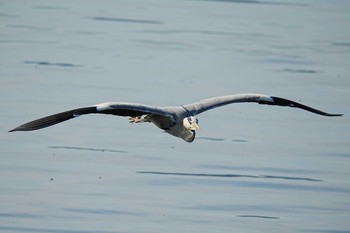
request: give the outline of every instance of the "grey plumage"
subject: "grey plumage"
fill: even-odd
[[[131,103],[112,102],[108,103],[103,103],[87,107],[75,109],[55,114],[32,121],[19,126],[8,132],[19,131],[28,131],[41,129],[82,115],[95,113],[116,115],[121,116],[129,116],[132,123],[151,122],[171,135],[181,138],[188,142],[192,142],[196,135],[195,131],[199,128],[197,118],[195,116],[205,111],[233,103],[253,102],[262,104],[293,107],[298,108],[317,114],[330,117],[335,116],[341,116],[344,114],[330,114],[290,100],[278,97],[258,94],[236,94],[211,98],[190,104],[172,107],[155,107],[141,104]]]

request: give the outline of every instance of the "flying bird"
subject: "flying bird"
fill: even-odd
[[[75,109],[55,114],[32,121],[19,126],[8,132],[19,131],[29,131],[41,129],[82,115],[94,113],[115,115],[129,117],[129,123],[137,123],[150,122],[154,124],[159,128],[172,135],[181,138],[187,142],[193,142],[196,135],[196,130],[199,130],[198,120],[195,116],[208,110],[230,104],[235,103],[252,102],[261,104],[292,107],[299,108],[317,114],[330,117],[337,116],[341,116],[344,114],[330,114],[293,101],[283,98],[259,94],[236,94],[209,98],[193,103],[179,106],[165,107],[156,107],[137,103],[115,102],[108,102],[90,106]]]

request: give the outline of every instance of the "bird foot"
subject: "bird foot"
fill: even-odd
[[[134,117],[130,117],[129,119],[129,123],[137,123],[148,122],[146,118],[144,117],[146,116],[136,116]]]

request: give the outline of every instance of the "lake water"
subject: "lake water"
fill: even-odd
[[[350,1],[295,0],[277,1],[251,0],[206,0],[153,1],[119,0],[85,1],[81,0],[41,1],[0,1],[0,98],[0,232],[79,233],[199,232],[274,232],[341,233],[350,232],[350,20]],[[255,92],[288,98],[329,112],[346,114],[340,118],[327,118],[296,109],[250,104],[235,104],[199,115],[201,128],[194,143],[187,143],[162,132],[151,124],[131,125],[126,118],[120,117],[90,115],[38,131],[9,133],[7,131],[25,122],[57,112],[107,101],[127,101],[159,106],[179,105],[214,96],[246,92]]]

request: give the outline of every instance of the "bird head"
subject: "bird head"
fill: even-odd
[[[183,119],[183,124],[186,129],[196,131],[194,130],[199,130],[200,128],[198,124],[198,120],[197,118],[193,116],[190,116]]]

